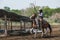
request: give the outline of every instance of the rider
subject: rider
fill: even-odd
[[[40,30],[43,22],[43,10],[41,9],[39,9],[38,13],[38,17],[40,22],[40,26],[39,24]]]

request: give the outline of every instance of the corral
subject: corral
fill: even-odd
[[[25,24],[26,26],[26,23],[31,22],[30,18],[25,16],[17,15],[17,14],[12,12],[8,12],[2,9],[0,9],[0,19],[4,21],[3,24],[1,21],[0,23],[4,25],[0,25],[0,29],[3,29],[1,30],[0,31],[2,33],[6,34],[4,35],[6,36],[10,34],[10,33],[14,33],[21,32],[19,33],[23,32],[26,33],[24,32],[26,28]],[[16,26],[17,22],[19,26],[17,27],[19,28],[14,28],[18,26]],[[15,24],[14,25],[14,23],[15,23]],[[4,33],[4,32],[5,32],[6,33]]]
[[[11,12],[7,12],[3,10],[1,11],[0,9],[0,15],[1,13],[0,17],[3,21],[4,19],[4,25],[1,25],[0,23],[0,28],[5,30],[5,31],[2,30],[0,31],[3,35],[4,31],[6,33],[4,34],[9,36],[1,37],[0,36],[0,40],[59,40],[60,38],[60,25],[51,25],[53,30],[52,35],[45,38],[41,38],[39,35],[41,34],[37,34],[37,38],[35,38],[37,39],[33,38],[33,34],[23,34],[23,36],[17,35],[19,34],[16,35],[14,34],[16,36],[11,35],[13,36],[10,36],[8,35],[11,31],[13,34],[13,30],[16,31],[14,33],[16,33],[20,32],[22,34],[20,31],[24,31],[20,29],[24,29],[29,28],[31,27],[31,24],[28,23],[30,23],[29,18],[24,16],[20,16],[16,14],[12,13],[11,15]],[[16,23],[14,26],[13,22]],[[17,22],[19,25],[20,26],[17,26]],[[29,25],[30,25],[30,27],[28,27]],[[1,12],[4,11],[3,13]],[[6,16],[5,14],[6,12]],[[9,14],[8,15],[8,13],[9,13]],[[23,19],[22,20],[22,18],[23,18]],[[28,20],[27,21],[27,19],[28,19]],[[7,26],[7,24],[8,24],[8,25]],[[27,24],[28,24],[28,25],[27,25]]]

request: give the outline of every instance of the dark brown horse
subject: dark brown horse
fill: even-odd
[[[41,28],[42,32],[42,35],[43,37],[45,32],[46,34],[49,28],[50,31],[50,36],[52,32],[52,29],[50,25],[47,21],[43,20],[42,21],[42,25],[41,23],[39,19],[38,19],[36,14],[34,14],[30,17],[32,20],[32,27],[33,29],[37,29]],[[39,28],[38,27],[36,23],[38,22]],[[35,20],[36,18],[37,20],[38,21]],[[46,29],[46,33],[45,30],[44,29]]]
[[[42,27],[40,27],[42,31],[42,36],[47,35],[48,28],[50,31],[50,36],[52,32],[52,30],[51,26],[47,21],[43,20],[42,23]],[[32,25],[34,29],[38,29],[37,24],[36,26],[36,21],[34,21],[33,20]],[[44,30],[45,28],[46,30],[47,31]],[[39,22],[40,22],[40,21],[39,20]],[[40,26],[40,23],[39,24]]]

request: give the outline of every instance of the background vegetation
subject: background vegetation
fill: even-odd
[[[53,22],[60,23],[60,8],[49,8],[48,6],[44,6],[42,7],[44,15],[44,19],[48,21],[49,22]],[[32,14],[37,12],[40,7],[41,6],[37,6],[33,7],[35,8],[31,7],[24,9],[19,10],[17,9],[10,9],[10,7],[6,7],[8,6],[4,7],[4,10],[16,13],[16,14],[26,16],[30,17]]]

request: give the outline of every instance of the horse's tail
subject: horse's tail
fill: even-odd
[[[50,35],[52,31],[52,29],[50,23],[48,27],[50,31]]]

